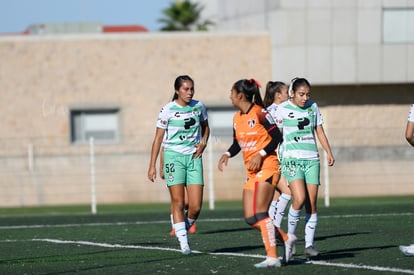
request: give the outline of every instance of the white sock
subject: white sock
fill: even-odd
[[[175,234],[180,243],[181,246],[186,245],[188,245],[188,238],[187,233],[186,226],[185,222],[180,222],[175,224],[174,223]]]
[[[274,223],[276,216],[275,218],[276,212],[276,207],[277,201],[272,201],[269,207],[268,212],[269,217],[273,220]]]
[[[293,234],[295,234],[297,227],[298,223],[300,219],[301,210],[294,210],[292,206],[291,205],[289,209],[288,220],[288,233]]]
[[[280,228],[281,224],[285,214],[285,210],[288,204],[291,199],[291,195],[283,193],[282,193],[276,203],[276,212],[273,219],[273,222],[275,226]]]
[[[310,247],[308,246],[313,246],[315,233],[316,231],[317,224],[318,222],[317,213],[313,214],[306,214],[305,225],[305,248]]]

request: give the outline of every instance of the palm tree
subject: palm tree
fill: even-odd
[[[177,0],[177,1],[171,3],[170,7],[162,10],[164,17],[157,20],[165,25],[159,30],[164,31],[190,31],[194,30],[201,31],[207,31],[209,26],[215,24],[209,20],[202,21],[204,22],[199,22],[201,13],[204,7],[196,3],[192,3],[188,0],[181,1]]]

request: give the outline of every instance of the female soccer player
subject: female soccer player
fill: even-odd
[[[208,124],[206,108],[202,102],[193,99],[194,93],[194,81],[186,75],[176,77],[174,85],[175,91],[173,101],[169,103],[162,108],[157,121],[157,126],[151,152],[151,158],[148,173],[148,179],[154,181],[156,177],[156,160],[165,134],[165,139],[163,143],[164,147],[164,173],[169,191],[170,193],[175,234],[179,242],[182,253],[186,255],[192,253],[188,241],[187,231],[199,216],[202,204],[204,180],[203,173],[202,154],[206,146],[210,132]],[[187,189],[188,201],[188,211],[184,215],[185,199],[185,188]]]
[[[323,128],[323,120],[316,103],[310,101],[310,84],[305,78],[294,78],[289,88],[292,98],[279,106],[276,112],[277,124],[283,135],[283,142],[281,146],[283,151],[282,168],[282,174],[287,180],[292,193],[293,199],[288,216],[288,234],[295,234],[302,207],[305,205],[306,212],[305,225],[305,254],[311,256],[316,256],[320,253],[314,248],[314,237],[318,220],[317,217],[317,196],[320,183],[320,162],[318,150],[315,138],[315,133],[327,155],[329,167],[334,165],[335,160]],[[289,255],[285,261],[291,260],[292,255]]]
[[[405,136],[407,141],[410,145],[414,146],[414,105],[413,103],[410,109],[407,123]],[[411,244],[407,246],[399,246],[400,251],[405,255],[408,256],[414,256],[414,244]]]
[[[408,120],[406,128],[406,135],[405,133],[406,139],[410,145],[414,146],[414,104],[412,104],[411,108],[410,108]]]
[[[286,207],[291,199],[291,192],[287,184],[285,177],[281,177],[277,185],[274,196],[269,208],[269,215],[272,219],[275,226],[280,228],[285,212]],[[289,99],[288,91],[288,87],[285,83],[278,81],[269,81],[266,86],[264,101],[264,105],[272,116],[275,121],[276,121],[275,113],[279,105]],[[282,153],[280,150],[278,153],[279,162],[282,157]]]
[[[270,114],[264,109],[258,84],[254,79],[243,79],[238,81],[232,86],[230,99],[233,105],[240,110],[234,115],[233,122],[233,143],[225,154],[222,155],[218,163],[218,169],[223,172],[223,165],[226,166],[229,158],[234,156],[241,151],[243,152],[243,157],[247,173],[247,179],[243,188],[243,200],[244,216],[246,223],[261,231],[261,235],[264,243],[267,255],[266,260],[255,265],[256,268],[277,267],[281,266],[276,250],[275,228],[268,214],[268,209],[274,193],[274,188],[280,176],[279,163],[275,151],[276,148],[281,141],[282,136]],[[280,230],[283,240],[287,243],[288,236],[284,232]]]

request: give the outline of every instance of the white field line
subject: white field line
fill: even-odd
[[[29,241],[38,242],[44,242],[60,244],[71,244],[92,246],[110,248],[142,249],[149,250],[155,250],[181,252],[179,249],[166,248],[162,247],[131,245],[112,244],[104,243],[100,243],[85,241],[58,240],[56,239],[32,239]],[[332,263],[324,261],[317,261],[311,260],[304,263],[309,264],[328,266],[332,266],[353,269],[360,269],[377,271],[384,272],[395,272],[409,274],[414,274],[414,270],[401,269],[385,267],[375,266],[361,265],[341,263]],[[214,253],[204,253],[210,255],[216,255],[241,257],[258,258],[265,258],[265,256],[255,254],[233,253],[222,252],[218,253]],[[19,242],[16,240],[5,240],[5,242]],[[197,253],[199,254],[204,252],[192,250],[192,253]]]
[[[132,225],[155,224],[165,224],[171,222],[168,220],[163,220],[161,221],[148,221],[126,222],[102,223],[90,223],[68,224],[58,224],[24,225],[20,225],[0,226],[0,230],[17,229],[22,229],[45,228],[64,228],[71,227],[104,226],[117,226]],[[408,212],[406,213],[394,213],[372,214],[338,215],[322,216],[318,216],[318,219],[347,218],[364,218],[375,217],[398,216],[413,216],[414,213]],[[242,221],[245,219],[239,218],[228,218],[226,219],[198,219],[199,222],[225,222]]]
[[[414,270],[400,269],[396,268],[392,268],[376,266],[360,265],[352,264],[336,263],[332,263],[324,261],[308,261],[305,263],[310,264],[320,265],[327,266],[333,266],[347,268],[352,268],[370,270],[388,272],[395,272],[409,274],[414,274]]]

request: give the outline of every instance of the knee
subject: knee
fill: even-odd
[[[304,195],[300,194],[296,195],[297,194],[293,195],[292,204],[292,206],[296,209],[300,209],[304,206],[305,202],[305,198],[306,199]]]

